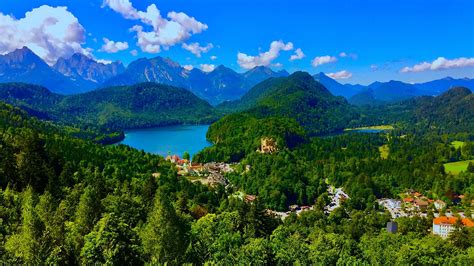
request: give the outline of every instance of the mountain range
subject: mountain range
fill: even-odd
[[[77,53],[68,58],[60,58],[53,66],[49,66],[38,56],[27,47],[23,47],[5,55],[0,55],[0,83],[15,82],[22,82],[44,86],[55,93],[67,95],[81,93],[104,87],[130,85],[146,82],[153,82],[185,88],[212,104],[217,104],[224,101],[238,99],[253,86],[266,79],[271,77],[288,76],[288,71],[275,72],[269,68],[260,66],[243,73],[238,73],[231,69],[221,65],[210,72],[204,72],[198,69],[189,70],[168,58],[158,56],[150,59],[146,58],[141,58],[131,62],[126,69],[121,62],[115,62],[108,64],[101,63],[89,57]]]
[[[104,87],[130,85],[145,82],[154,82],[188,89],[196,95],[214,105],[224,102],[236,100],[246,94],[252,87],[269,78],[286,77],[290,74],[284,70],[276,72],[267,67],[258,66],[243,73],[238,73],[231,69],[221,65],[210,72],[205,72],[195,68],[191,70],[187,69],[170,59],[158,56],[153,58],[141,58],[131,62],[126,68],[121,62],[101,63],[87,56],[77,53],[68,58],[59,58],[55,64],[50,66],[26,46],[4,55],[0,55],[0,83],[21,82],[39,85],[46,87],[52,92],[65,95],[82,93]],[[321,72],[313,76],[315,80],[324,85],[333,95],[346,97],[350,103],[358,105],[371,105],[397,101],[423,95],[438,95],[450,88],[457,86],[473,88],[474,80],[466,78],[462,79],[456,79],[449,77],[424,83],[410,84],[397,81],[381,82],[375,82],[369,85],[349,84],[342,84]]]
[[[457,79],[450,77],[448,77],[423,83],[419,83],[411,84],[393,80],[386,82],[375,82],[369,85],[351,84],[342,84],[322,73],[320,73],[313,75],[314,79],[324,85],[333,95],[346,97],[352,105],[376,105],[385,103],[389,103],[401,101],[419,96],[437,96],[454,87],[466,87],[474,90],[474,79],[464,78]]]

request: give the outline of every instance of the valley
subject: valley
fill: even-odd
[[[0,7],[0,265],[391,265],[474,265],[474,31],[474,4],[473,0],[399,1],[244,1],[170,1],[134,0],[26,1],[2,0]]]

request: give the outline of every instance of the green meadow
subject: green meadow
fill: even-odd
[[[444,166],[446,173],[450,173],[454,175],[456,175],[460,173],[461,172],[466,171],[469,163],[470,162],[474,163],[474,160],[464,160],[466,161],[461,161],[448,163],[444,164]]]
[[[462,148],[465,144],[465,142],[459,141],[453,141],[452,143],[451,141],[451,146],[452,146],[456,149]]]

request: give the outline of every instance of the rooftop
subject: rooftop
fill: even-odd
[[[433,223],[437,225],[445,224],[449,224],[454,225],[458,219],[459,218],[453,217],[451,217],[441,216],[434,219],[433,218]],[[465,218],[461,219],[462,224],[468,227],[474,227],[474,223],[471,219]]]

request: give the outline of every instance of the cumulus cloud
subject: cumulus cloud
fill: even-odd
[[[138,55],[138,51],[135,49],[133,50],[131,50],[130,53],[132,56],[137,56]]]
[[[64,7],[52,7],[47,5],[43,5],[26,12],[23,18],[17,19],[12,16],[0,13],[0,54],[4,54],[19,48],[26,46],[43,59],[49,64],[53,64],[60,57],[68,57],[75,53],[81,53],[89,55],[91,50],[82,47],[86,37],[85,30],[76,17]]]
[[[196,42],[189,44],[183,43],[182,47],[186,50],[192,53],[198,57],[201,57],[201,53],[206,53],[214,47],[212,43],[210,43],[205,46],[200,46],[200,44]]]
[[[189,71],[193,69],[194,67],[191,65],[184,65],[183,68]]]
[[[200,64],[200,69],[205,72],[211,72],[215,69],[215,65],[213,64]]]
[[[470,67],[474,67],[474,58],[466,58],[464,57],[452,59],[447,59],[443,57],[439,57],[431,63],[427,62],[423,62],[410,67],[406,66],[400,70],[401,73],[420,72],[431,70],[439,70],[457,68]]]
[[[329,73],[326,75],[334,79],[348,79],[352,77],[352,73],[345,70],[344,70],[337,72],[333,73]]]
[[[138,11],[134,8],[129,0],[104,0],[102,7],[109,6],[110,8],[123,16],[128,19],[137,19],[139,18],[138,13]]]
[[[272,61],[278,57],[281,51],[289,51],[293,49],[293,43],[289,42],[285,44],[283,41],[279,40],[280,41],[273,41],[270,45],[270,49],[266,52],[260,53],[256,56],[251,56],[244,53],[239,52],[237,55],[237,61],[240,66],[245,69],[251,69],[257,66],[266,66],[271,65]]]
[[[209,57],[211,58],[210,59],[214,61],[214,59],[215,61],[218,57],[214,55]]]
[[[337,61],[337,58],[333,56],[326,55],[326,56],[315,57],[311,62],[311,63],[313,67],[317,67],[324,64],[335,62]]]
[[[128,47],[129,47],[127,42],[117,42],[110,40],[107,38],[103,38],[104,43],[101,48],[102,51],[109,53],[115,53],[124,50],[128,49]]]
[[[289,59],[290,61],[299,60],[305,57],[305,55],[301,49],[299,48],[295,50],[295,54],[291,55],[290,59]]]
[[[184,13],[172,11],[168,13],[166,18],[162,17],[160,11],[155,4],[149,5],[145,11],[140,11],[133,7],[132,3],[128,0],[104,0],[103,7],[107,6],[127,19],[135,20],[139,20],[147,26],[151,26],[152,30],[148,31],[141,25],[136,25],[131,28],[131,31],[136,32],[138,41],[137,43],[142,51],[150,53],[158,53],[163,49],[167,49],[171,46],[184,42],[194,34],[200,33],[209,27],[205,24],[200,22]]]

